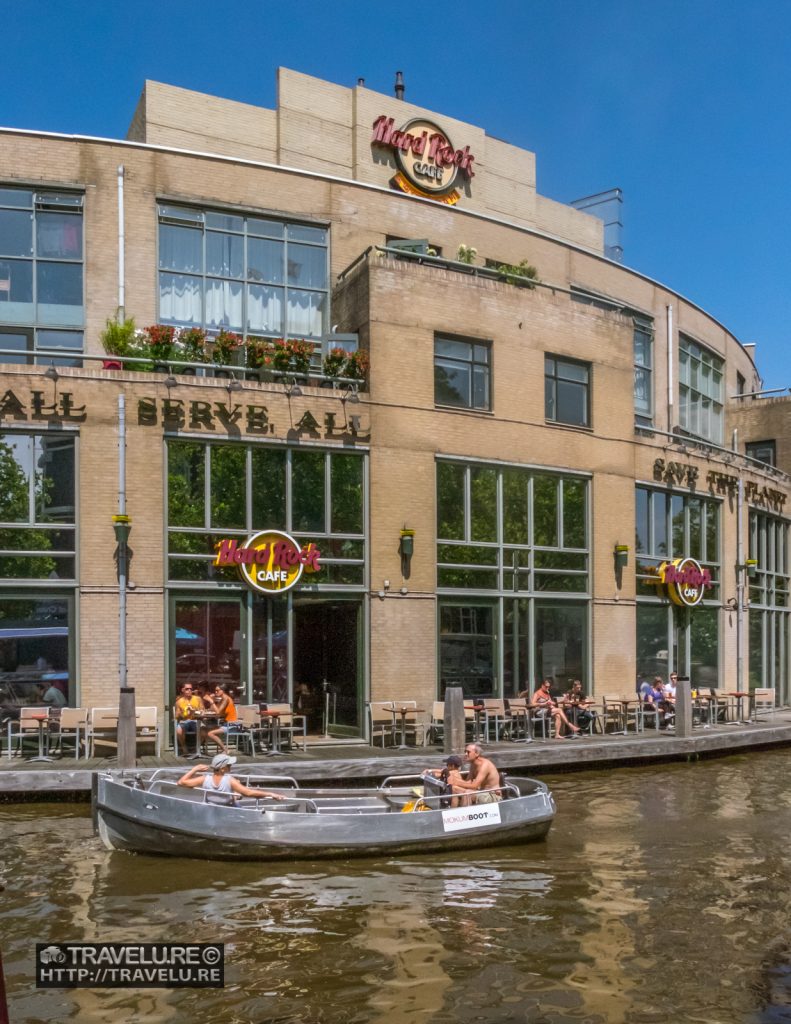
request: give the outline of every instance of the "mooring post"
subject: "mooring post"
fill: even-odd
[[[450,686],[445,689],[444,700],[444,750],[446,754],[455,753],[459,754],[463,751],[465,742],[465,721],[463,691],[461,687],[455,686]]]
[[[123,768],[133,768],[136,764],[136,727],[135,688],[125,687],[120,689],[119,700],[119,711],[117,741],[118,767]]]
[[[691,737],[692,733],[692,710],[690,682],[689,677],[683,677],[679,676],[676,682],[675,717],[675,736]]]

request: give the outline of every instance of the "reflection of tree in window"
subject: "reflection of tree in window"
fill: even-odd
[[[171,526],[203,527],[205,523],[205,445],[195,442],[173,442],[168,445],[168,521]]]
[[[18,452],[21,445],[26,450],[27,462],[31,462],[32,437],[25,437],[11,445],[5,440],[0,440],[0,520],[7,522],[30,523],[30,477],[18,459]],[[53,558],[22,555],[1,555],[0,560],[0,576],[8,578],[44,578],[56,573],[57,563]],[[0,551],[52,551],[52,538],[49,531],[29,528],[0,528]],[[51,485],[49,477],[37,473],[35,483],[35,507],[41,507],[47,503],[46,495]]]

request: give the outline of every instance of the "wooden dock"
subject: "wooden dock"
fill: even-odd
[[[755,724],[724,725],[709,729],[695,729],[689,738],[648,730],[639,734],[596,736],[564,741],[540,740],[484,745],[484,751],[501,769],[514,774],[539,776],[560,771],[592,770],[649,764],[653,762],[690,761],[713,757],[719,757],[778,746],[791,745],[791,709]],[[444,754],[438,746],[414,747],[403,750],[368,746],[364,744],[322,746],[314,743],[305,753],[297,750],[275,757],[239,755],[239,767],[252,763],[274,775],[289,775],[301,783],[314,783],[321,780],[380,780],[389,775],[415,774],[427,767],[440,767]],[[29,763],[18,757],[0,757],[0,800],[44,799],[90,792],[94,772],[118,769],[114,758],[86,760],[64,758],[48,763]],[[197,762],[178,758],[171,752],[159,758],[141,757],[137,768],[183,767],[184,771]]]

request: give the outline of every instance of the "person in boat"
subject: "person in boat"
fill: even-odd
[[[201,698],[193,692],[193,685],[185,682],[181,687],[181,694],[175,703],[176,737],[177,745],[183,755],[187,754],[186,743],[186,732],[192,733],[197,730],[198,723],[195,719],[195,715],[203,712],[204,704]]]
[[[481,746],[476,743],[468,743],[465,749],[465,757],[469,764],[468,778],[464,779],[458,770],[448,777],[454,794],[461,796],[460,806],[468,806],[473,803],[478,804],[498,802],[502,799],[499,771],[489,759],[483,756]]]
[[[563,730],[563,726],[574,736],[578,737],[581,733],[581,729],[571,722],[563,710],[551,695],[551,688],[552,684],[550,678],[545,678],[533,695],[531,701],[531,706],[541,715],[551,714],[555,721],[555,740],[566,739]]]
[[[222,752],[227,754],[228,750],[224,740],[228,733],[239,729],[239,724],[237,710],[229,691],[229,683],[218,683],[210,697],[211,701],[211,712],[220,718],[220,722],[216,728],[208,731],[208,737],[219,747]]]
[[[237,759],[225,753],[219,753],[213,759],[210,765],[196,765],[190,768],[178,781],[178,785],[193,788],[201,788],[210,792],[240,795],[246,797],[262,798],[285,799],[283,795],[260,789],[245,786],[237,779],[230,774],[231,769]]]
[[[440,807],[458,807],[460,803],[460,795],[450,795],[462,791],[454,789],[454,783],[461,778],[460,771],[464,761],[459,755],[451,755],[444,760],[445,767],[441,769],[425,769],[422,774],[422,778],[431,777],[437,780],[436,784],[442,797]],[[431,796],[431,789],[427,787],[426,792]]]

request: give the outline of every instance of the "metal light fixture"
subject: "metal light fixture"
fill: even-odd
[[[356,384],[350,384],[345,392],[341,396],[341,400],[344,405],[347,403],[354,404],[359,404],[360,400],[359,398],[358,389]]]
[[[240,391],[243,389],[240,381],[236,378],[232,377],[226,386],[226,388],[229,394]]]
[[[163,382],[168,391],[178,386],[178,382],[176,378],[171,374],[165,378]]]
[[[758,570],[758,559],[746,559],[743,567],[746,571],[749,578],[755,578]]]
[[[404,526],[400,532],[400,538],[399,549],[401,557],[402,567],[402,576],[409,579],[411,565],[411,561],[414,551],[414,537],[415,531]]]
[[[54,364],[55,363],[51,363],[48,369],[45,371],[44,376],[48,379],[55,383],[59,378],[59,374]]]
[[[628,545],[616,544],[614,548],[614,558],[616,571],[621,571],[628,566],[629,549]]]
[[[128,515],[119,515],[112,516],[114,532],[119,547],[125,547],[128,541],[132,526],[131,519]]]
[[[301,397],[303,393],[301,388],[295,378],[290,381],[285,381],[284,386],[285,394],[289,400],[293,397]]]

